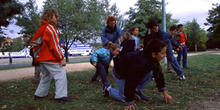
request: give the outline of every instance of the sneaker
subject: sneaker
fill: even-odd
[[[156,79],[153,77],[150,79],[153,81]]]
[[[70,102],[71,102],[72,99],[67,97],[64,97],[55,99],[57,101],[61,103]]]
[[[34,100],[37,100],[45,98],[47,96],[42,97],[35,95],[34,96]]]
[[[135,91],[134,98],[137,100],[141,100],[148,101],[148,98],[145,96],[139,91]]]
[[[183,80],[182,81],[186,80],[185,76],[183,75],[184,76],[179,76],[179,80]]]
[[[103,96],[106,96],[104,97],[109,96],[109,92],[107,90],[108,87],[111,87],[111,85],[107,84],[103,84]]]
[[[91,82],[100,82],[102,80],[97,79],[95,80],[91,80]]]
[[[176,73],[172,70],[167,70],[166,74],[167,73]]]

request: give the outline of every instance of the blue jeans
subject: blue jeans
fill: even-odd
[[[184,74],[179,64],[175,58],[172,51],[172,46],[170,45],[168,45],[167,50],[167,59],[171,64],[173,68],[177,74],[177,75],[181,76],[185,75]]]
[[[97,62],[97,64],[95,68],[96,68],[96,71],[93,77],[92,76],[92,81],[95,81],[99,75],[100,76],[101,76],[102,81],[103,85],[104,83],[108,83],[107,79],[107,75],[106,75],[108,72],[108,66],[105,66],[100,63]]]
[[[117,76],[116,78],[114,74],[117,74],[114,68],[113,69],[113,74],[114,72],[113,76],[115,79],[116,83],[118,87],[118,90],[113,88],[110,88],[109,93],[110,97],[114,98],[120,101],[125,102],[124,90],[125,80],[126,79],[118,79]],[[139,83],[138,87],[136,89],[140,90],[144,90],[145,86],[146,87],[150,80],[153,75],[153,72],[151,72],[147,74]]]
[[[186,46],[182,46],[183,49],[178,52],[177,60],[179,65],[180,65],[181,57],[183,54],[183,61],[182,59],[183,67],[187,67],[187,50]]]

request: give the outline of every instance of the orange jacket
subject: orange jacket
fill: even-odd
[[[36,62],[45,62],[43,61],[54,63],[60,63],[64,58],[64,57],[60,48],[59,42],[60,42],[58,34],[56,29],[54,25],[49,24],[46,28],[43,34],[43,37],[42,44],[41,48],[37,54],[38,55],[34,58],[36,58]]]

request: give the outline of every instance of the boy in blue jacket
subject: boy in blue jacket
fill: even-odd
[[[158,28],[158,25],[156,21],[154,20],[150,20],[146,25],[146,26],[148,29],[146,32],[144,39],[144,48],[146,48],[146,46],[152,38],[153,39],[157,39],[162,41],[168,45],[167,52],[167,58],[171,60],[175,60],[172,58],[174,57],[172,52],[172,48],[170,48],[171,44],[171,42],[169,38],[170,36],[169,34],[165,32]],[[184,75],[183,71],[175,69],[175,70],[177,73],[179,77],[179,79],[184,81],[186,79]],[[179,44],[175,45],[178,47],[177,45]],[[181,48],[180,45],[179,48]]]

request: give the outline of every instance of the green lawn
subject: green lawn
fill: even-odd
[[[118,109],[123,109],[125,104],[109,97],[102,97],[102,88],[101,83],[91,83],[90,80],[96,70],[88,70],[90,71],[85,71],[70,73],[68,73],[68,96],[74,99],[73,101],[68,103],[58,103],[53,100],[55,88],[53,80],[50,89],[49,96],[42,100],[33,100],[33,96],[36,89],[37,85],[31,83],[31,79],[25,79],[18,81],[12,81],[8,82],[0,83],[0,107],[9,110],[22,110],[20,109],[29,110],[52,110],[54,109],[59,110],[63,109],[86,110],[91,109],[95,110]],[[209,97],[213,96],[213,92],[220,88],[219,82],[220,72],[220,56],[211,54],[205,54],[203,55],[188,57],[188,65],[191,69],[187,70],[183,69],[186,77],[186,81],[179,81],[177,75],[172,73],[167,73],[163,72],[166,80],[166,85],[168,92],[174,99],[174,103],[170,104],[165,104],[163,94],[158,92],[154,81],[150,81],[147,87],[143,92],[150,100],[145,102],[143,101],[135,101],[137,105],[137,108],[141,110],[145,109],[164,110],[189,109],[191,104],[198,101],[209,100]],[[109,83],[114,87],[116,87],[115,81],[110,73],[108,76]],[[163,71],[166,71],[166,66],[163,66]]]

